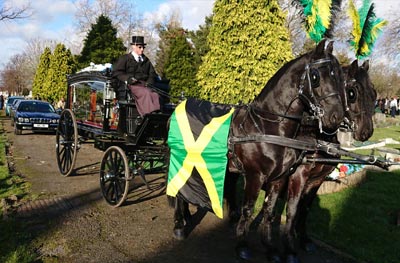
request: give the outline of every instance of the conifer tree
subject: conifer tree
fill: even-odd
[[[194,55],[194,51],[191,46],[186,39],[186,33],[182,28],[180,31],[176,30],[176,38],[171,39],[170,48],[168,59],[166,63],[165,73],[165,77],[170,80],[170,84],[171,88],[170,94],[173,96],[180,96],[181,92],[184,92],[186,96],[197,97],[197,90],[195,81],[196,69],[196,63]]]
[[[66,48],[63,44],[57,44],[57,45],[53,53],[50,57],[50,65],[48,69],[46,80],[43,83],[43,87],[40,96],[41,98],[50,102],[58,101],[62,97],[66,97],[67,85],[67,75],[73,73],[76,69],[76,64],[70,50]]]
[[[223,103],[236,103],[240,101],[246,103],[254,99],[277,70],[292,58],[291,45],[289,39],[289,34],[285,26],[285,18],[276,0],[244,0],[240,1],[234,0],[216,0],[213,11],[213,18],[208,40],[210,50],[205,56],[197,74],[201,97],[211,101]]]
[[[155,69],[158,74],[163,78],[165,78],[165,72],[167,64],[166,64],[169,59],[171,44],[173,39],[181,33],[182,29],[181,23],[174,18],[176,17],[171,17],[169,21],[165,24],[160,23],[156,25],[156,26],[160,39],[158,43],[158,49],[156,53],[156,60]]]
[[[82,68],[89,66],[90,62],[92,62],[96,64],[113,63],[118,59],[118,57],[125,53],[127,49],[124,45],[122,39],[117,38],[117,31],[115,27],[113,27],[112,22],[109,18],[103,15],[100,15],[97,20],[95,25],[93,23],[91,29],[84,40],[84,46],[78,59],[79,66]]]
[[[198,30],[188,32],[190,38],[193,43],[194,47],[196,53],[195,54],[196,60],[198,64],[197,67],[201,64],[202,58],[207,54],[210,49],[210,48],[207,41],[208,34],[209,34],[212,23],[212,14],[211,16],[207,16],[205,19],[205,23],[204,25],[200,25]]]
[[[49,47],[46,47],[40,57],[39,63],[37,68],[35,74],[32,86],[32,96],[35,98],[41,98],[42,88],[43,90],[43,84],[46,80],[48,70],[50,66],[50,63],[51,51]]]

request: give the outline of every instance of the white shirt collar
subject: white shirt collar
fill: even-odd
[[[139,55],[132,51],[131,53],[137,62],[139,62]]]

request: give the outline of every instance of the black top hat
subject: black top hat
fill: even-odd
[[[142,36],[132,36],[131,46],[132,45],[146,45],[146,43],[144,43],[144,37]]]

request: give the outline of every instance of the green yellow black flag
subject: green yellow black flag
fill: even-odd
[[[213,104],[207,101],[203,101],[194,99],[188,99],[178,105],[171,117],[168,138],[168,144],[170,148],[170,161],[168,177],[167,195],[175,197],[177,195],[192,204],[206,208],[214,212],[218,217],[223,218],[223,195],[224,181],[227,164],[227,141],[231,119],[234,109],[230,105],[217,104]]]

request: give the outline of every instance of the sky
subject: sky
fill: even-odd
[[[8,21],[0,21],[0,70],[8,61],[11,56],[22,53],[28,42],[33,39],[42,38],[53,39],[59,42],[65,43],[68,48],[68,42],[72,42],[77,36],[71,33],[75,31],[74,16],[76,9],[75,0],[0,0],[0,7],[11,6],[21,6],[30,1],[33,13],[29,19]],[[183,27],[192,30],[197,29],[199,25],[204,24],[204,20],[206,16],[211,14],[213,6],[214,0],[131,0],[135,7],[135,12],[141,13],[144,18],[160,17],[164,14],[168,14],[172,10],[179,8]],[[400,7],[398,0],[374,0],[377,16],[383,18],[390,12],[396,12],[400,11]]]
[[[74,16],[76,9],[75,0],[0,0],[0,8],[6,6],[22,6],[30,1],[33,13],[30,18],[22,20],[5,21],[0,21],[0,41],[1,45],[0,52],[0,70],[8,62],[11,56],[22,53],[27,44],[30,40],[39,38],[54,39],[65,44],[68,48],[68,42],[74,42],[76,36],[70,32],[75,31]],[[156,17],[161,17],[165,14],[169,14],[171,10],[178,8],[180,11],[183,27],[192,30],[197,29],[199,25],[204,24],[205,17],[211,14],[214,0],[140,0],[130,0],[135,7],[135,13],[138,12],[146,19],[150,19]]]

